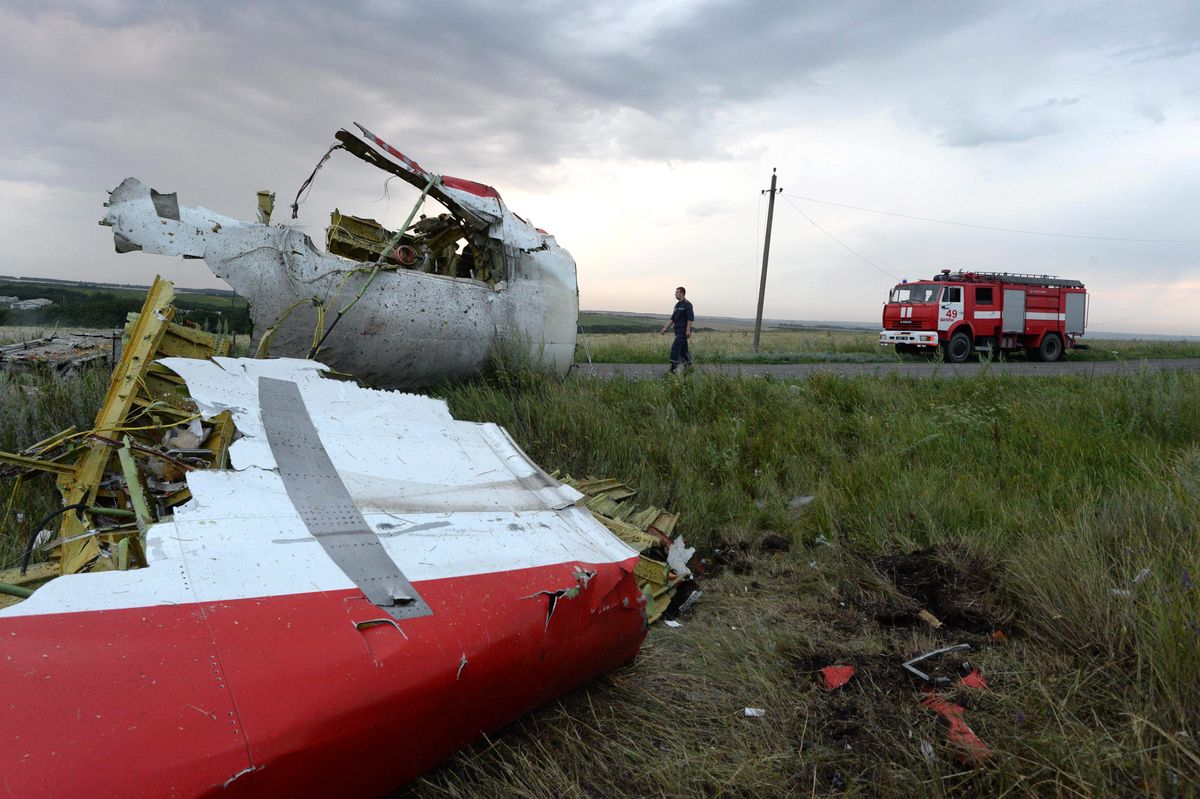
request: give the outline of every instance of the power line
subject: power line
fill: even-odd
[[[1040,231],[986,225],[963,222],[913,215],[868,208],[802,196],[784,194],[783,196],[804,201],[875,214],[933,223],[993,231],[1050,237],[1099,241],[1138,243],[1200,244],[1200,239],[1176,239],[1128,238],[1072,234]]]
[[[1200,289],[1196,289],[1176,299],[1164,304],[1136,314],[1116,319],[1090,323],[1093,327],[1097,325],[1106,325],[1125,321],[1147,315],[1163,309],[1169,307],[1200,293]]]
[[[1200,243],[1200,240],[1144,239],[1090,236],[1042,232],[972,224],[903,214],[860,207],[784,193],[780,192],[782,197],[811,224],[840,246],[876,270],[896,280],[900,279],[880,267],[847,245],[823,227],[790,200],[794,199],[866,212],[915,220],[995,231],[1054,237],[1121,242],[1189,244]],[[1112,324],[1138,318],[1177,304],[1200,293],[1199,288],[1169,302],[1132,315],[1115,319],[1089,323],[1092,326]]]
[[[871,261],[851,248],[831,233],[822,227],[791,201],[791,195],[781,194],[785,201],[799,213],[811,224],[840,246],[862,261],[883,274],[895,280],[901,279]]]

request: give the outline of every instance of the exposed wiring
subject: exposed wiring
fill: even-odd
[[[900,278],[877,265],[851,248],[831,233],[823,228],[790,200],[788,195],[780,194],[788,204],[815,227],[840,246],[862,261],[883,274],[890,277],[899,282]]]
[[[307,198],[307,194],[317,173],[336,150],[345,149],[343,144],[336,143],[329,148],[316,165],[312,172],[300,187],[294,200],[290,207],[292,211],[292,220],[298,217],[299,204]]]
[[[166,427],[172,427],[190,424],[193,421],[202,419],[202,414],[197,413],[167,425],[156,424],[141,426],[121,426],[106,428],[104,432],[112,433],[119,432],[128,433],[162,429]],[[79,431],[63,437],[54,443],[55,447],[80,439],[102,437],[101,428],[95,427],[87,430]],[[145,415],[145,408],[138,415]]]
[[[266,357],[271,339],[284,320],[298,307],[309,302],[318,307],[322,307],[320,302],[315,298],[300,298],[278,314],[270,327],[266,330],[261,338],[254,355],[254,359],[261,359]]]
[[[64,513],[74,510],[84,509],[88,507],[88,503],[82,502],[66,506],[55,511],[45,517],[38,524],[34,525],[22,558],[20,573],[23,577],[27,573],[35,546],[36,540],[40,532],[51,520]]]
[[[170,455],[150,447],[135,443],[131,443],[127,446],[132,450],[140,451],[156,458],[175,464],[185,471],[194,471],[196,467]],[[118,448],[124,446],[122,442],[97,434],[93,434],[90,438],[112,446]]]
[[[926,222],[993,231],[1050,237],[1102,241],[1138,243],[1192,244],[1200,244],[1200,239],[1180,239],[1134,238],[1086,235],[1039,231],[954,221],[868,208],[808,197],[784,194],[783,196],[799,200],[864,212]]]

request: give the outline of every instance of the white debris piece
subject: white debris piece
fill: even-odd
[[[682,579],[690,577],[691,573],[686,563],[695,555],[695,548],[686,547],[682,535],[678,535],[667,552],[667,562],[670,568]]]

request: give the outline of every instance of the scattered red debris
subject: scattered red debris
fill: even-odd
[[[1004,634],[1004,630],[992,630],[992,641],[998,644],[1001,644],[1008,640],[1008,636]]]
[[[984,689],[989,688],[983,674],[976,669],[971,669],[970,672],[961,678],[961,683],[971,688],[980,689]]]
[[[823,680],[823,685],[826,690],[835,690],[847,684],[854,674],[856,670],[854,666],[827,666],[820,670]]]
[[[939,694],[931,692],[920,700],[920,704],[939,714],[949,725],[947,736],[948,741],[957,748],[959,761],[969,767],[977,767],[991,755],[990,749],[973,731],[963,719],[964,707],[949,701]]]

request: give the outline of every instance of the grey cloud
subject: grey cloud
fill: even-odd
[[[116,160],[129,148],[151,146],[184,118],[192,129],[179,137],[229,142],[270,139],[317,150],[336,126],[357,118],[392,139],[422,141],[435,158],[456,153],[456,170],[470,172],[489,166],[500,179],[528,169],[507,164],[550,164],[563,157],[724,159],[733,140],[717,121],[717,109],[748,108],[765,98],[795,97],[820,86],[828,71],[850,61],[878,63],[899,52],[935,52],[941,40],[990,16],[988,4],[943,2],[912,7],[871,0],[816,7],[779,0],[751,3],[709,0],[660,19],[640,20],[636,4],[625,9],[581,4],[558,7],[549,2],[404,4],[358,2],[336,8],[310,3],[192,5],[116,2],[98,11],[87,6],[25,7],[27,17],[57,27],[78,42],[93,37],[112,46],[112,67],[106,71],[101,46],[84,47],[83,59],[96,85],[90,92],[68,65],[47,57],[33,68],[49,73],[23,87],[2,88],[6,104],[19,109],[11,145],[61,148],[59,155],[86,169],[85,159]],[[27,54],[0,56],[8,71],[28,69]],[[146,125],[143,135],[125,133],[130,123]],[[46,97],[46,79],[65,90]],[[46,140],[33,144],[28,131],[39,130]],[[967,141],[972,136],[949,133],[946,140]],[[73,119],[74,136],[57,122]],[[137,60],[127,51],[142,47],[145,53]]]
[[[1026,142],[1058,132],[1062,128],[1042,121],[1028,124],[1014,124],[1012,120],[995,118],[988,120],[976,118],[962,121],[953,127],[945,129],[941,134],[941,139],[944,144],[951,147],[974,147],[995,144],[1013,144]]]
[[[402,142],[410,137],[427,143],[434,155],[457,153],[466,170],[518,161],[546,164],[563,157],[724,159],[733,138],[723,134],[716,111],[750,107],[768,98],[803,104],[806,94],[841,94],[843,107],[861,105],[877,85],[893,91],[903,83],[962,102],[961,123],[934,113],[922,123],[949,145],[1030,140],[1058,129],[1054,122],[996,123],[997,105],[962,100],[980,92],[972,70],[942,55],[956,41],[985,51],[994,27],[1018,37],[1035,17],[1052,30],[1069,26],[1109,41],[1119,26],[1108,9],[1045,16],[1022,4],[930,3],[915,6],[872,0],[815,6],[782,0],[698,2],[657,18],[639,18],[637,6],[573,4],[561,8],[550,2],[401,4],[362,1],[337,7],[313,3],[140,4],[115,0],[104,5],[66,4],[49,11],[38,3],[17,4],[18,16],[76,30],[77,41],[91,34],[115,48],[146,48],[145,70],[96,69],[96,47],[83,55],[90,76],[74,74],[71,63],[21,63],[28,55],[0,55],[7,72],[42,72],[22,86],[0,89],[21,133],[2,143],[29,145],[33,129],[48,139],[42,147],[78,149],[73,158],[116,156],[127,142],[124,124],[154,114],[145,124],[162,132],[165,122],[187,117],[199,137],[272,138],[315,149],[346,119],[359,119]],[[830,85],[829,75],[857,63],[863,86]],[[89,140],[82,148],[56,121],[70,118]],[[1032,40],[1027,48],[1031,63],[1054,55]],[[920,123],[927,101],[905,112]],[[1061,97],[1047,102],[1064,106],[1078,98]],[[44,82],[55,81],[59,90],[47,96]]]
[[[1034,107],[1037,108],[1050,108],[1074,105],[1080,102],[1081,98],[1077,96],[1073,97],[1053,97]]]
[[[1027,142],[1060,132],[1068,126],[1068,117],[1058,111],[1079,104],[1080,97],[1053,97],[1044,101],[1012,109],[977,107],[946,109],[938,125],[939,137],[943,144],[952,147],[970,147],[995,144],[1013,144]]]
[[[734,210],[729,203],[715,200],[708,200],[701,202],[692,204],[684,209],[682,214],[683,218],[690,220],[702,219],[727,214]]]
[[[1200,53],[1200,43],[1189,43],[1185,44],[1173,44],[1164,46],[1146,45],[1122,49],[1113,57],[1131,64],[1143,64],[1157,61],[1182,59]]]

